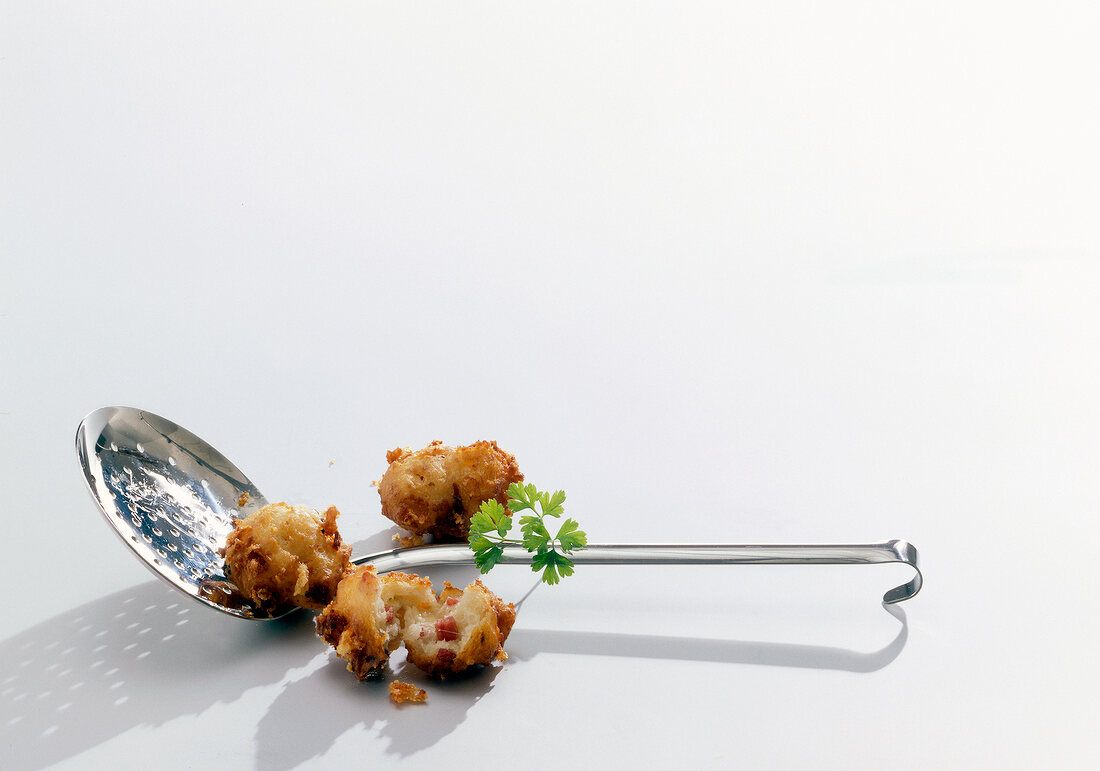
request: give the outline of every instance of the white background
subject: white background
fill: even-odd
[[[1093,3],[307,3],[5,3],[0,10],[0,479],[6,590],[0,629],[0,767],[293,767],[297,764],[466,768],[481,765],[648,767],[1096,768],[1097,763],[1097,599],[1100,295],[1100,14]],[[567,507],[597,541],[866,542],[906,537],[921,550],[926,589],[891,615],[878,597],[910,576],[900,567],[585,568],[552,590],[521,568],[499,568],[488,585],[521,606],[506,665],[445,687],[402,673],[430,690],[428,705],[394,707],[380,684],[359,685],[313,634],[310,617],[264,626],[217,615],[154,580],[109,531],[84,488],[72,442],[83,414],[111,403],[147,408],[192,429],[238,463],[270,499],[342,507],[341,528],[360,550],[391,538],[373,487],[390,447],[493,438],[516,454],[529,481],[569,492]]]

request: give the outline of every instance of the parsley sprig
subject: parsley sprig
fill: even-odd
[[[521,545],[534,555],[531,563],[533,572],[542,571],[542,580],[549,585],[557,584],[561,577],[573,575],[574,563],[567,555],[575,549],[587,545],[587,535],[580,529],[576,519],[566,518],[555,535],[551,536],[546,521],[547,517],[560,518],[564,512],[565,492],[560,490],[552,494],[538,491],[534,485],[513,483],[507,490],[507,507],[493,498],[484,502],[470,520],[469,543],[475,554],[475,563],[484,575],[503,559],[505,545]],[[506,538],[513,524],[512,515],[526,510],[532,513],[518,518],[522,539]]]

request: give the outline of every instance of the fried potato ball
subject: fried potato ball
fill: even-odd
[[[398,448],[387,453],[388,468],[378,483],[383,515],[414,535],[429,534],[440,540],[463,540],[468,537],[470,518],[485,500],[495,499],[504,504],[507,500],[506,491],[512,482],[522,482],[524,478],[513,455],[501,449],[495,441],[479,441],[469,446],[449,447],[436,440],[425,448],[414,452],[407,448]]]
[[[351,546],[342,542],[335,523],[340,511],[332,505],[322,514],[310,508],[281,502],[264,506],[237,524],[226,540],[225,561],[229,577],[259,608],[268,611],[294,606],[316,609],[322,608],[333,599],[339,582],[350,562]]]
[[[504,658],[503,645],[515,620],[514,605],[505,603],[477,580],[463,591],[445,582],[442,590],[435,595],[430,581],[414,574],[391,573],[379,578],[370,565],[350,569],[339,585],[335,599],[318,617],[316,623],[318,634],[336,649],[337,655],[347,662],[347,668],[361,680],[379,674],[391,652],[404,643],[409,661],[430,674],[440,678],[463,673],[471,668]]]

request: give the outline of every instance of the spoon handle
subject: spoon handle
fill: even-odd
[[[916,571],[913,579],[886,592],[882,602],[892,604],[910,599],[918,593],[922,585],[922,575],[918,566],[918,551],[907,541],[894,539],[883,543],[822,545],[808,544],[590,544],[569,554],[575,564],[619,565],[685,565],[689,564],[796,565],[905,563]],[[372,563],[379,573],[433,566],[466,566],[474,564],[474,555],[466,544],[446,544],[400,549],[355,558],[355,564]],[[500,564],[530,564],[534,555],[520,546],[506,546]]]

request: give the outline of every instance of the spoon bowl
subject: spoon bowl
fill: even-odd
[[[236,520],[267,504],[266,498],[235,465],[202,439],[171,421],[147,411],[126,407],[105,407],[89,413],[79,425],[76,437],[77,453],[89,491],[111,527],[153,573],[205,604],[243,618],[271,618],[248,601],[227,578],[221,549]]]

